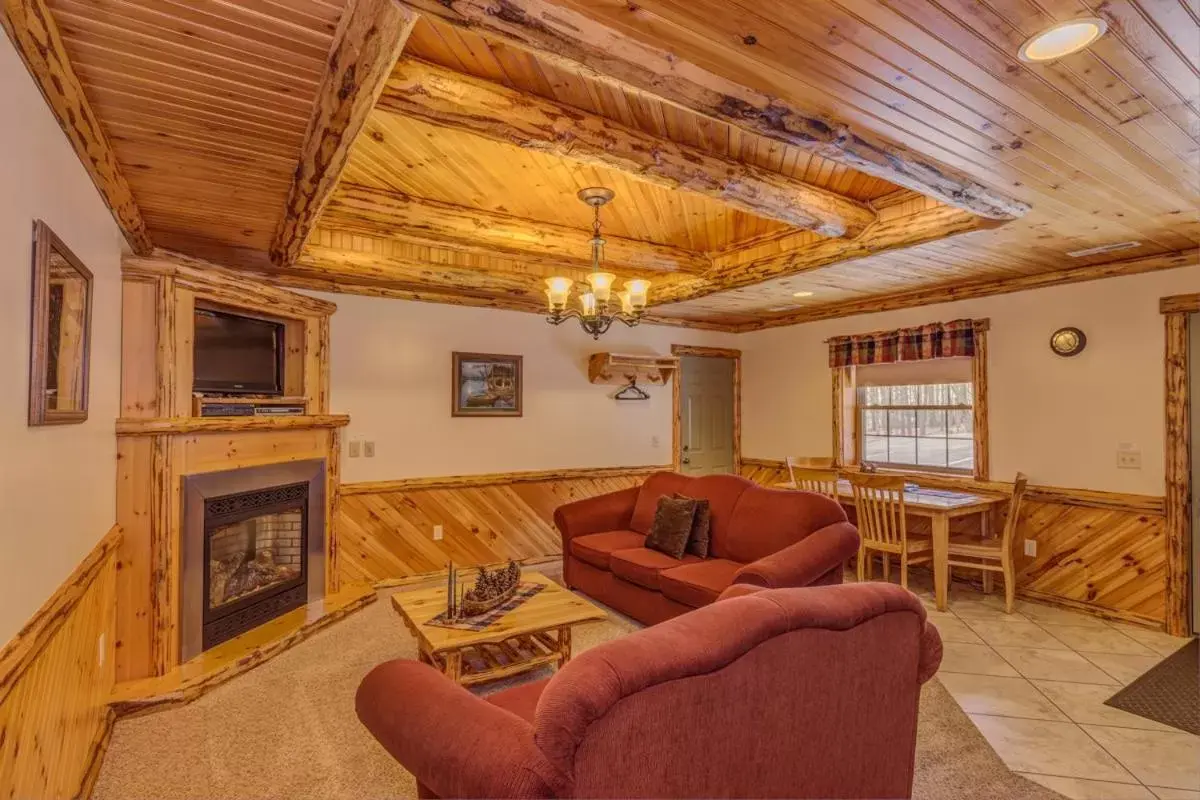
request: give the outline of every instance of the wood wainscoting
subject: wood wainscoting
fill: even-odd
[[[451,560],[458,566],[478,566],[508,559],[525,560],[543,559],[561,554],[560,537],[552,521],[556,507],[577,500],[639,485],[650,472],[671,469],[670,465],[637,467],[555,470],[343,484],[337,521],[341,580],[348,583],[379,582],[438,572]],[[443,525],[444,538],[438,542],[433,539],[433,526]]]
[[[10,643],[0,653],[0,794],[14,798],[87,797],[98,774],[114,718],[107,704],[114,682],[115,602],[116,554],[122,533],[115,525]]]
[[[1166,620],[1167,553],[1164,497],[1030,485],[1023,503],[1017,535],[1018,595],[1090,612],[1109,618],[1162,627]],[[934,488],[1009,494],[1013,485],[1002,481],[980,481],[968,478],[907,474],[909,479]],[[742,475],[766,486],[788,481],[784,461],[743,458]],[[1023,557],[1020,542],[1025,539],[1037,541],[1037,558]],[[1001,530],[1002,517],[993,521],[993,530]]]

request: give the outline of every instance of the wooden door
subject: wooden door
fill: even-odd
[[[699,356],[682,356],[680,366],[680,393],[681,469],[685,474],[698,475],[734,472],[734,358]]]

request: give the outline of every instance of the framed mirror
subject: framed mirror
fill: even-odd
[[[34,222],[29,425],[42,425],[80,423],[88,418],[88,382],[90,351],[90,333],[93,275],[43,221]]]

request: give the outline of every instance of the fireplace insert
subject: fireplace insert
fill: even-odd
[[[308,486],[305,482],[207,499],[204,511],[204,591],[203,648],[207,649],[283,613],[306,603],[307,500]]]
[[[325,461],[306,460],[184,476],[184,521],[181,546],[182,556],[180,636],[181,660],[186,661],[200,653],[286,613],[319,600],[324,596],[325,568]]]

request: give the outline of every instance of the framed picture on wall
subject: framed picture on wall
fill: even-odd
[[[454,352],[452,370],[452,415],[468,417],[522,417],[522,356]]]

